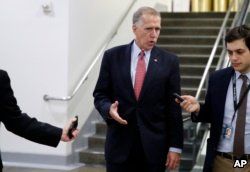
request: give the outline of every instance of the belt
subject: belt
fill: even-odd
[[[218,152],[216,154],[222,157],[233,160],[243,159],[246,160],[250,159],[250,154],[244,154],[240,157],[239,158],[231,153],[220,152],[216,151]]]

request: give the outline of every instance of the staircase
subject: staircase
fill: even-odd
[[[207,62],[221,25],[222,24],[225,13],[162,13],[162,25],[161,34],[158,41],[158,46],[176,54],[179,58],[180,62],[181,82],[182,94],[189,94],[195,96],[200,81]],[[88,166],[89,169],[93,168],[100,172],[105,171],[105,167],[104,152],[103,153],[105,139],[106,127],[105,122],[99,122],[95,124],[96,129],[96,133],[88,138],[88,148],[85,150],[80,152],[80,161]],[[190,171],[194,165],[193,154],[196,154],[199,147],[199,144],[204,130],[201,130],[199,134],[196,138],[196,142],[194,145],[195,134],[194,136],[195,124],[189,121],[184,122],[184,147],[179,171]],[[210,71],[214,71],[221,51],[223,47],[221,43],[216,54],[215,60],[213,62]],[[205,91],[206,91],[204,86],[201,95],[201,101],[204,101]],[[226,26],[230,26],[234,15],[232,14]],[[183,112],[183,119],[189,114]]]

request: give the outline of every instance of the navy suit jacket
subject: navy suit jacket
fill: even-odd
[[[61,139],[62,129],[52,126],[46,123],[43,123],[38,121],[34,118],[29,117],[27,114],[21,112],[20,108],[18,106],[12,90],[10,84],[10,80],[6,71],[0,70],[0,122],[1,122],[5,125],[6,129],[20,136],[35,142],[47,145],[56,147]],[[0,157],[0,172],[2,168],[2,164],[1,155]]]
[[[105,149],[105,156],[107,161],[117,163],[125,161],[129,154],[133,139],[134,131],[131,125],[136,118],[136,122],[139,131],[144,151],[148,160],[153,163],[165,163],[167,154],[169,147],[183,148],[183,128],[181,112],[179,105],[175,103],[172,94],[175,92],[180,93],[180,85],[179,64],[178,59],[176,56],[156,47],[152,49],[148,67],[141,93],[137,102],[134,94],[130,71],[131,57],[131,49],[132,43],[129,44],[120,46],[107,50],[104,54],[99,77],[93,94],[95,99],[94,102],[97,109],[108,125]],[[118,112],[122,117],[128,121],[128,125],[121,125],[109,117],[109,112],[110,106],[116,99],[119,103],[118,108]]]
[[[211,125],[210,133],[210,137],[207,141],[207,152],[203,171],[208,172],[212,171],[213,162],[216,155],[216,153],[219,141],[221,135],[224,116],[224,112],[227,93],[228,87],[230,83],[232,76],[234,73],[234,69],[231,67],[214,72],[211,76],[210,75],[209,82],[204,106],[203,104],[198,115],[192,114],[192,120],[195,122],[201,122],[210,123]]]

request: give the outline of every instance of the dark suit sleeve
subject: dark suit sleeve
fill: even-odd
[[[12,90],[10,84],[10,80],[6,71],[0,71],[0,112],[1,120],[4,124],[7,130],[8,130],[18,135],[27,139],[38,143],[56,147],[61,139],[62,129],[56,127],[49,124],[40,122],[35,119],[30,117],[26,114],[21,112],[20,108],[18,106]]]
[[[112,103],[111,100],[111,90],[112,92],[111,83],[110,72],[109,68],[110,68],[109,60],[109,56],[107,52],[107,50],[104,54],[102,62],[98,80],[93,94],[94,98],[94,103],[96,108],[99,112],[105,121],[107,122],[112,119],[109,118],[109,110]]]
[[[204,104],[200,104],[200,111],[197,115],[197,113],[191,113],[191,118],[193,122],[200,122],[207,123],[211,123],[211,112],[212,114],[211,109],[212,111],[211,104],[212,89],[213,83],[212,84],[213,79],[213,75],[211,75],[209,79],[209,82],[206,95],[205,99],[205,103]]]
[[[179,62],[177,56],[173,62],[171,68],[172,66],[171,76],[169,80],[169,85],[167,89],[169,96],[168,94],[169,99],[167,103],[167,105],[169,109],[169,125],[171,126],[170,131],[171,136],[170,137],[170,147],[183,148],[183,122],[181,113],[181,109],[179,105],[175,102],[173,97],[172,95],[173,93],[177,93],[180,94],[180,81]]]

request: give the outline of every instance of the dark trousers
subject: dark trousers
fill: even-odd
[[[134,140],[133,145],[130,151],[130,153],[127,160],[121,163],[116,163],[106,162],[106,166],[107,172],[151,172],[164,172],[165,170],[165,164],[154,164],[148,163],[145,155],[138,130],[139,129],[135,129],[133,140]]]

